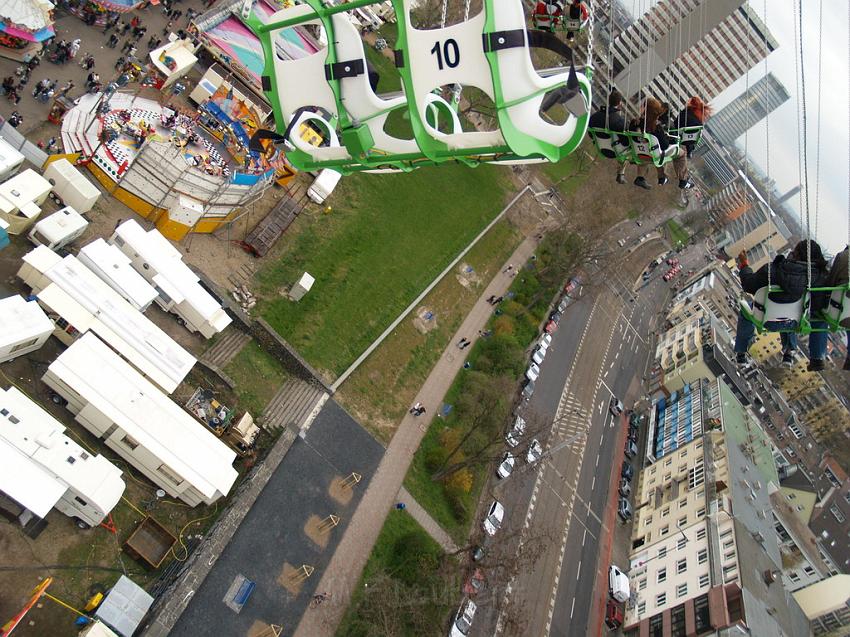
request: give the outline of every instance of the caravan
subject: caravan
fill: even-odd
[[[58,251],[73,242],[83,234],[90,223],[72,207],[66,206],[36,223],[30,231],[28,235],[29,240],[36,246],[43,245],[54,251]]]

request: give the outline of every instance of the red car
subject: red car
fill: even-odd
[[[551,334],[555,332],[557,329],[558,325],[555,321],[551,320],[549,320],[546,324],[544,328],[544,330],[547,334]]]
[[[605,624],[610,628],[615,630],[622,626],[624,619],[624,615],[622,605],[612,599],[609,599],[606,606]]]
[[[471,598],[475,597],[485,586],[486,580],[481,569],[475,569],[474,571],[466,581],[463,586],[463,592]]]

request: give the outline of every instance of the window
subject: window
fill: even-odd
[[[172,302],[172,298],[164,291],[160,287],[155,285],[154,288],[157,292],[160,299],[162,300],[163,304],[168,305]],[[147,263],[142,267],[148,268]]]
[[[713,629],[710,623],[710,615],[709,610],[708,595],[706,594],[696,598],[694,602],[695,628],[697,635]]]
[[[706,531],[705,527],[701,527],[703,528],[698,529],[696,533],[696,539],[699,540],[704,540],[706,536]]]
[[[656,596],[656,607],[661,607],[665,605],[667,600],[666,599],[666,593],[661,593]]]
[[[687,464],[683,464],[678,467],[678,473],[685,473],[687,470]]]
[[[74,500],[74,501],[84,507],[87,506],[87,502],[79,497],[75,495]]]
[[[686,637],[685,624],[685,609],[684,605],[680,605],[671,611],[670,621],[671,629],[671,637]]]
[[[668,458],[665,462],[664,465],[665,467],[670,466],[671,466],[672,462],[672,458]]]
[[[670,508],[669,507],[665,507],[661,512],[661,517],[663,518],[668,516],[670,512]]]
[[[688,585],[686,581],[685,583],[679,584],[676,588],[676,594],[677,598],[681,598],[686,596],[688,592]]]
[[[682,498],[684,499],[680,500],[678,505],[680,509],[685,508],[687,505],[687,498]]]
[[[670,482],[672,478],[672,474],[670,473],[666,473],[663,477],[663,482]]]
[[[696,511],[696,516],[698,519],[704,517],[706,513],[706,511],[705,507],[702,507]]]
[[[683,558],[677,561],[677,574],[681,574],[687,571],[687,558]]]
[[[669,525],[665,525],[665,526],[659,529],[659,535],[662,537],[666,536],[669,532]]]
[[[13,347],[10,351],[10,353],[13,353],[34,345],[38,342],[38,337],[18,344]]]
[[[704,465],[701,463],[690,469],[688,473],[689,489],[693,490],[700,486],[704,483]]]
[[[650,526],[652,522],[652,516],[647,516],[644,521],[644,525],[646,526]]]
[[[707,549],[701,549],[698,553],[698,562],[699,564],[703,564],[707,561],[708,557],[708,554]]]
[[[725,553],[724,554],[724,561],[726,561],[731,560],[735,558],[736,554],[735,550],[734,549]]]
[[[703,574],[699,576],[699,587],[702,588],[709,586],[710,582],[710,578],[708,574]]]
[[[657,576],[657,583],[662,583],[666,581],[667,575],[666,567],[663,567],[658,571]]]
[[[176,474],[168,465],[162,464],[157,468],[157,472],[174,484],[179,484],[183,481],[181,477]]]
[[[840,482],[832,470],[828,466],[824,470],[824,476],[831,482],[833,486],[838,487],[840,486]]]
[[[663,629],[663,615],[657,614],[651,618],[649,622],[649,637],[663,637],[664,632]]]
[[[69,456],[66,460],[68,463],[69,464],[73,465],[76,461],[76,460],[73,456]]]
[[[803,569],[807,576],[812,577],[815,573],[815,572],[814,568],[810,565],[806,565]]]
[[[849,504],[850,504],[850,491],[846,492],[844,494],[845,501]]]
[[[663,559],[665,556],[666,558],[667,550],[666,546],[658,549],[657,555],[657,559]]]
[[[117,429],[119,427],[115,424],[112,424],[106,431],[103,435],[102,438],[106,440],[107,439],[111,437]]]
[[[723,575],[724,583],[728,583],[737,579],[737,574],[735,573],[737,569],[737,564],[733,564],[723,567]]]
[[[646,609],[646,602],[642,601],[638,603],[637,608],[637,612],[638,616],[642,616],[645,613]]]
[[[679,538],[677,544],[677,550],[683,550],[686,546],[687,542],[687,538]]]
[[[731,537],[733,532],[731,528],[730,528],[721,533],[720,536],[721,541],[727,539]]]
[[[835,519],[839,523],[843,523],[846,519],[842,511],[835,504],[830,507],[830,512]]]
[[[638,585],[638,590],[644,590],[647,586],[647,579],[645,578],[640,579]]]
[[[124,245],[125,243],[122,237],[116,235],[113,239],[114,244],[120,247]]]
[[[137,441],[128,435],[125,434],[121,439],[120,442],[131,450],[135,450],[139,445]]]
[[[687,521],[687,516],[682,516],[677,522],[677,526],[679,527],[683,527],[686,525]]]
[[[734,540],[730,539],[729,539],[724,542],[723,543],[723,548],[726,549],[731,548],[734,544]]]
[[[13,424],[18,424],[20,421],[17,417],[11,414],[8,416],[8,420]]]

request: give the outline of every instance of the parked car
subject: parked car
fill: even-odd
[[[503,479],[508,477],[511,473],[515,464],[515,458],[511,453],[506,452],[496,472],[498,478]]]
[[[475,597],[484,589],[486,582],[484,575],[481,569],[476,568],[463,585],[462,589],[465,594],[471,598]]]
[[[533,395],[535,386],[533,381],[527,378],[523,386],[522,393],[524,400],[529,400]]]
[[[540,368],[536,363],[532,362],[527,369],[525,374],[527,379],[531,381],[536,381],[539,376],[540,372]]]
[[[609,406],[609,410],[612,415],[617,416],[622,413],[624,408],[622,403],[616,396],[612,396]]]
[[[631,493],[631,486],[629,481],[624,478],[621,478],[619,484],[618,492],[622,497],[628,498]]]
[[[542,455],[543,450],[541,445],[537,439],[533,439],[527,450],[526,457],[526,461],[530,464],[539,460]]]
[[[628,441],[633,442],[631,443],[637,444],[638,438],[638,430],[635,428],[629,427],[628,435],[627,437]]]
[[[526,424],[525,420],[520,416],[516,414],[513,424],[506,437],[506,441],[510,447],[516,447],[525,432]]]
[[[606,610],[605,623],[608,628],[615,630],[622,626],[624,619],[623,607],[616,601],[612,599],[609,599],[606,606]]]
[[[632,411],[629,416],[629,426],[631,427],[638,428],[643,419],[637,412]]]
[[[464,599],[456,614],[449,633],[449,637],[464,637],[468,635],[471,628],[477,607],[475,603],[469,599]]]
[[[628,577],[615,565],[611,565],[609,569],[609,593],[617,602],[626,602],[630,597],[630,589]]]
[[[501,503],[494,499],[489,508],[486,516],[483,522],[482,526],[484,530],[489,536],[493,536],[497,532],[501,525],[504,515],[504,509]]]
[[[632,458],[637,455],[638,451],[636,443],[632,440],[628,439],[625,446],[624,453],[627,458]]]
[[[630,503],[627,499],[620,497],[618,504],[618,509],[617,509],[619,517],[624,521],[631,519],[633,513],[632,508]]]
[[[557,307],[557,311],[562,314],[568,308],[571,303],[573,299],[569,295],[564,295],[561,299]]]
[[[470,554],[471,559],[473,562],[477,562],[484,558],[486,553],[484,548],[480,545],[476,545],[471,549]]]
[[[538,343],[538,347],[542,347],[547,350],[551,344],[552,338],[551,334],[545,333],[540,336]]]
[[[562,317],[562,313],[557,310],[555,310],[549,314],[549,320],[554,321],[558,325]]]
[[[630,482],[634,475],[634,470],[631,464],[625,461],[622,466],[621,473],[621,477],[624,478]]]
[[[558,326],[556,322],[550,319],[544,326],[544,330],[547,334],[551,334],[556,331]]]
[[[538,365],[542,364],[543,361],[547,352],[547,349],[539,345],[533,350],[532,356],[532,361]]]

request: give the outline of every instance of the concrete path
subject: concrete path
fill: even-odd
[[[342,618],[391,506],[393,506],[413,457],[434,415],[441,406],[443,398],[465,361],[465,356],[455,345],[463,336],[475,341],[495,309],[485,301],[492,295],[499,296],[506,294],[512,280],[510,276],[500,272],[489,284],[449,343],[413,402],[421,402],[427,410],[425,415],[417,417],[407,414],[401,422],[353,518],[322,577],[316,589],[331,592],[333,600],[304,615],[295,633],[295,637],[333,637]],[[531,257],[538,243],[532,238],[528,238],[517,248],[507,262],[520,267]]]
[[[403,486],[399,491],[397,497],[399,502],[405,503],[405,509],[442,548],[447,553],[457,553],[459,548],[448,534],[413,497]]]

